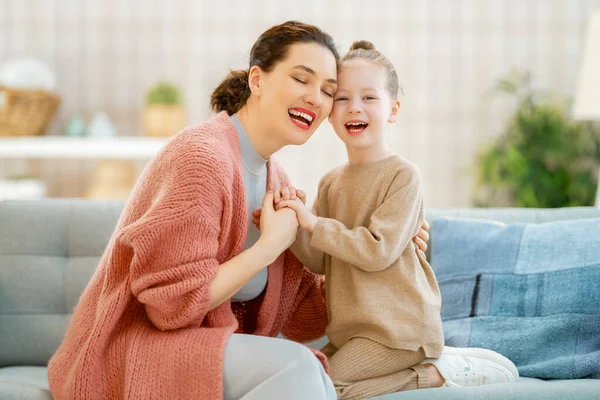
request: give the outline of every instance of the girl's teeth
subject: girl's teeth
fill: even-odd
[[[367,124],[363,123],[349,123],[345,125],[347,126],[346,127],[350,133],[358,133],[367,128]]]

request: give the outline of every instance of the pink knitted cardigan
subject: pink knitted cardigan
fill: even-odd
[[[247,231],[247,206],[244,192],[242,163],[237,132],[226,113],[221,113],[209,121],[186,129],[173,138],[149,165],[138,182],[122,214],[94,275],[78,302],[63,342],[50,361],[48,372],[51,391],[55,399],[220,399],[224,395],[222,382],[224,349],[230,335],[239,326],[228,301],[209,312],[209,284],[219,266],[242,251]],[[274,336],[281,332],[290,339],[304,342],[323,336],[327,321],[322,279],[304,268],[288,249],[268,269],[268,283],[253,335]],[[268,189],[288,184],[288,178],[272,157],[268,164]],[[316,353],[326,367],[324,356]]]

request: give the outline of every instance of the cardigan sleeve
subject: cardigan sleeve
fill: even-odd
[[[222,169],[204,155],[188,151],[169,158],[168,168],[150,168],[144,180],[160,180],[160,187],[146,211],[132,223],[123,228],[118,238],[124,246],[129,247],[132,253],[129,272],[131,291],[140,303],[144,305],[148,318],[158,329],[167,330],[200,326],[209,310],[210,297],[209,286],[219,267],[219,263],[216,259],[223,201],[222,185],[217,184],[221,179]],[[129,202],[144,201],[143,190],[139,191]]]

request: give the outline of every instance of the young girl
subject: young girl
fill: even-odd
[[[325,275],[328,322],[326,333],[330,341],[322,350],[329,359],[330,373],[340,399],[356,399],[376,396],[391,392],[444,385],[453,386],[516,381],[518,374],[515,367],[509,360],[489,350],[444,348],[440,293],[432,268],[412,240],[424,222],[421,176],[416,166],[390,149],[385,140],[386,124],[395,122],[401,104],[397,99],[400,90],[397,75],[391,63],[367,41],[353,43],[338,75],[338,87],[329,119],[339,137],[346,146],[349,162],[325,175],[320,181],[317,198],[312,213],[297,196],[304,196],[292,188],[283,188],[275,197],[276,209],[287,207],[295,210],[301,228],[291,250],[301,262],[314,272]],[[436,368],[443,379],[430,382],[430,368]]]

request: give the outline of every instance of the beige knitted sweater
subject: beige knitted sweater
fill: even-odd
[[[424,222],[422,192],[419,171],[415,165],[400,156],[393,156],[376,162],[338,167],[322,178],[313,210],[319,218],[313,233],[300,228],[296,242],[290,247],[295,256],[312,271],[326,276],[326,297],[328,312],[327,334],[333,346],[340,348],[353,337],[368,338],[392,348],[417,351],[421,346],[428,357],[440,357],[444,343],[440,312],[441,302],[439,288],[431,266],[420,254],[412,240]]]

